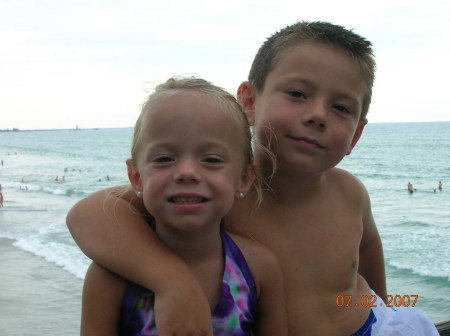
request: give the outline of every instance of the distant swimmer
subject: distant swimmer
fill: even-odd
[[[55,178],[55,182],[56,180],[58,183],[59,179],[59,176],[56,176]]]
[[[414,191],[413,185],[409,182],[408,181],[407,188],[407,189],[409,193],[413,193]]]
[[[0,193],[0,208],[4,207],[3,206],[3,203],[4,199],[2,193]]]
[[[442,183],[440,180],[438,184],[438,189],[441,190],[442,190]]]

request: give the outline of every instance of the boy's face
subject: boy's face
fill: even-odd
[[[359,138],[366,123],[360,121],[364,95],[367,89],[358,65],[352,58],[339,49],[320,43],[307,43],[284,51],[273,70],[268,75],[263,92],[258,93],[247,81],[241,85],[238,94],[248,113],[249,119],[254,126],[257,139],[270,147],[275,154],[283,169],[291,168],[305,172],[322,172],[335,166],[344,156],[349,154]]]

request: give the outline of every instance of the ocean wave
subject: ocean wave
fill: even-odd
[[[33,193],[34,192],[38,193],[41,192],[58,196],[73,196],[82,197],[86,196],[93,191],[87,190],[80,190],[80,189],[68,186],[69,187],[64,188],[63,185],[59,185],[58,187],[42,186],[29,183],[15,182],[2,182],[2,188],[6,190],[9,189],[21,190],[21,191]]]
[[[420,221],[404,221],[395,225],[395,226],[400,227],[415,228],[428,228],[434,226],[433,224]]]
[[[388,265],[399,270],[404,271],[408,271],[412,273],[423,277],[440,279],[444,279],[450,282],[450,267],[445,267],[442,265],[437,265],[437,267],[433,267],[429,265],[419,264],[421,265],[415,264],[411,264],[406,262],[402,262],[397,260],[388,261]]]
[[[73,196],[71,195],[80,196],[84,196],[88,194],[87,192],[73,188],[69,188],[65,189],[61,188],[41,187],[38,191],[42,191],[46,193],[51,194],[58,196]]]
[[[16,241],[17,240],[20,238],[15,234],[8,232],[0,232],[0,238],[3,238]]]
[[[50,210],[42,208],[41,209],[37,208],[34,209],[29,207],[23,206],[10,206],[6,207],[0,208],[0,211],[7,212],[47,212]]]
[[[65,244],[58,242],[50,242],[41,240],[36,236],[32,237],[20,238],[13,243],[14,246],[22,250],[43,258],[48,262],[57,265],[80,279],[84,279],[85,273],[91,261],[80,251],[78,247]]]

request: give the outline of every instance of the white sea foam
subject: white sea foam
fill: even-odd
[[[56,242],[50,242],[41,240],[38,235],[33,237],[23,238],[18,239],[13,245],[23,250],[43,258],[47,261],[61,267],[75,276],[80,279],[83,279],[90,261],[76,246],[64,244]]]
[[[388,266],[389,265],[396,268],[400,270],[407,270],[412,272],[415,274],[425,277],[438,278],[442,278],[450,281],[450,269],[441,267],[440,263],[436,263],[432,264],[424,263],[417,264],[417,263],[413,264],[407,261],[404,262],[396,260],[392,260],[388,262]]]

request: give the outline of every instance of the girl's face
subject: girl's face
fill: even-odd
[[[250,188],[251,180],[247,175],[247,167],[244,167],[244,151],[242,147],[242,139],[237,122],[226,112],[221,109],[217,101],[203,93],[195,92],[193,93],[180,93],[165,99],[148,112],[143,121],[140,148],[136,167],[128,160],[129,176],[134,188],[143,192],[143,200],[147,209],[155,218],[159,230],[162,225],[171,230],[192,231],[218,229],[221,219],[230,209],[236,196],[241,192],[245,192]]]

